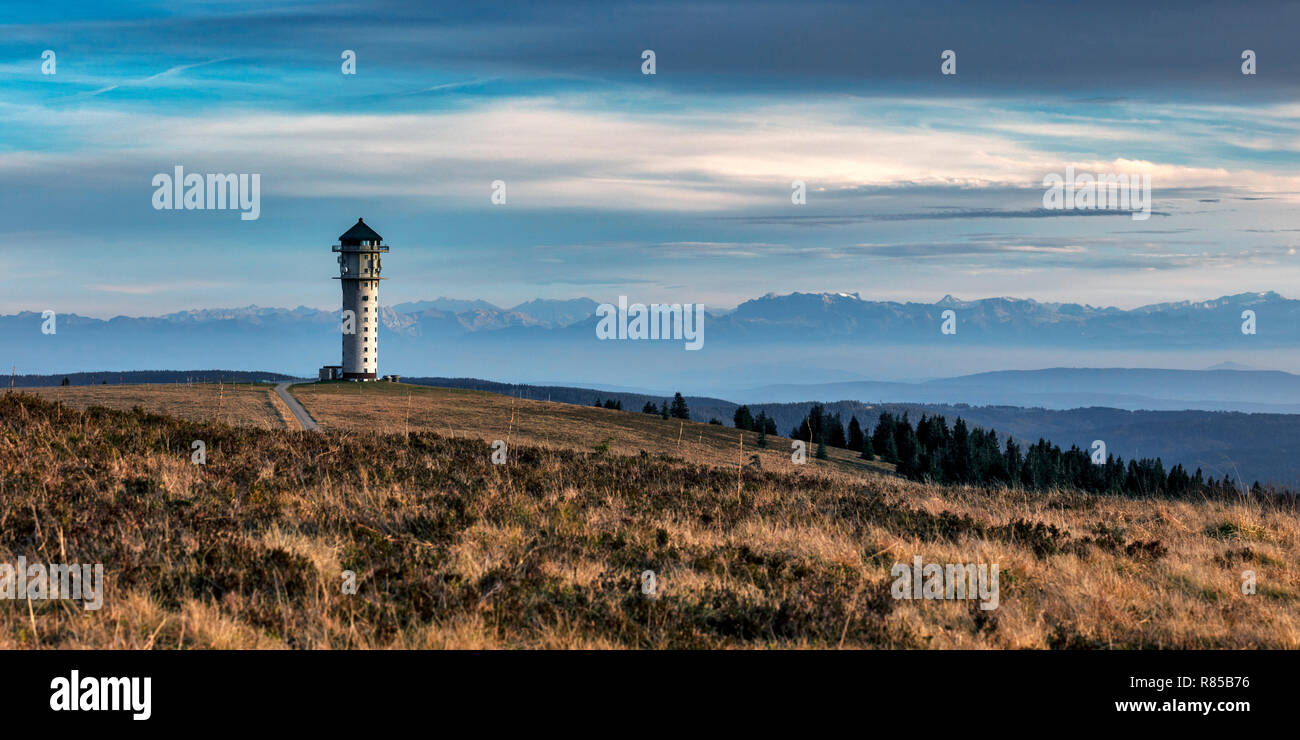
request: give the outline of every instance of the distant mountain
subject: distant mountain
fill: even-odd
[[[394,313],[433,316],[474,314],[459,323],[469,331],[500,328],[511,325],[538,326],[549,328],[564,327],[593,315],[599,303],[588,298],[579,298],[563,300],[547,299],[534,299],[508,309],[503,309],[483,300],[473,299],[454,299],[441,297],[436,299],[400,303],[390,307]]]
[[[530,316],[550,327],[565,327],[593,316],[599,303],[586,297],[566,300],[535,299],[518,305],[509,310]]]
[[[198,323],[218,321],[226,321],[273,322],[287,317],[298,318],[309,318],[317,316],[321,311],[303,306],[293,309],[259,307],[254,305],[244,307],[217,309],[193,309],[164,315],[158,318],[175,323]],[[126,319],[126,317],[118,317],[112,321]]]
[[[401,303],[392,306],[393,310],[399,313],[416,313],[431,310],[456,314],[474,310],[499,311],[498,307],[486,301],[475,299],[468,300],[440,297],[436,299]]]
[[[1227,296],[1211,301],[1163,303],[1130,310],[1009,298],[967,301],[948,296],[935,303],[869,301],[854,292],[771,294],[743,303],[730,312],[708,312],[702,351],[685,351],[681,341],[597,341],[594,299],[533,299],[506,310],[481,300],[444,298],[380,307],[381,368],[404,375],[485,377],[513,381],[547,378],[657,389],[680,388],[714,396],[745,397],[740,390],[782,383],[806,384],[865,377],[944,377],[958,371],[1063,364],[1156,365],[1203,366],[1226,358],[1270,356],[1258,361],[1277,366],[1300,357],[1300,303],[1271,292]],[[225,367],[312,376],[320,365],[339,361],[338,311],[249,306],[185,311],[154,317],[91,318],[60,313],[55,334],[43,334],[40,313],[0,316],[0,366],[15,365],[25,372],[78,372],[90,368]],[[1199,386],[1195,394],[1168,395],[1162,381],[1130,386],[1135,377],[1093,386],[1070,384],[1039,389],[981,380],[977,389],[934,386],[919,398],[915,388],[886,385],[845,388],[841,397],[943,402],[1036,403],[1046,406],[1105,404],[1128,408],[1163,408],[1182,400],[1209,402],[1202,407],[1271,409],[1296,400],[1212,385],[1242,380],[1223,377]],[[809,397],[763,387],[765,398],[802,400]],[[1244,311],[1253,311],[1257,334],[1242,334]],[[956,334],[942,333],[945,311],[953,311]]]
[[[541,327],[543,322],[518,312],[494,308],[490,309],[472,309],[457,313],[435,309],[425,309],[420,311],[404,313],[381,309],[380,318],[384,327],[392,331],[414,337],[420,336],[450,338],[476,332],[496,330],[512,327]]]
[[[736,397],[754,402],[835,401],[849,399],[871,402],[896,402],[1017,406],[1062,409],[1101,406],[1123,409],[1173,410],[1188,409],[1300,413],[1300,375],[1276,371],[1129,369],[1123,368],[1054,368],[1041,370],[989,372],[915,383],[859,381],[802,385],[773,385],[737,392]]]
[[[933,304],[868,301],[850,293],[767,295],[741,304],[734,312],[717,317],[710,328],[714,336],[816,344],[832,341],[865,341],[895,344],[926,344],[942,342],[960,345],[1119,347],[1189,347],[1262,346],[1295,346],[1300,340],[1300,301],[1287,299],[1274,292],[1229,295],[1210,301],[1153,304],[1129,310],[1064,303],[1041,303],[1032,299],[998,298],[964,301],[948,296]],[[1256,334],[1244,336],[1242,311],[1255,311]],[[941,334],[945,311],[954,311],[955,334]]]

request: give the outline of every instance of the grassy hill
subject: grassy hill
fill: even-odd
[[[757,434],[728,427],[675,419],[663,420],[657,415],[511,397],[483,391],[385,383],[364,384],[335,382],[295,385],[290,389],[317,422],[326,428],[360,431],[430,431],[446,436],[505,441],[511,449],[517,444],[582,451],[604,450],[617,455],[668,455],[699,464],[736,467],[740,461],[750,465],[757,454],[764,469],[790,471],[797,467],[791,463],[791,439],[769,435],[767,449],[757,448]],[[829,448],[826,464],[840,471],[892,471],[892,464],[862,461],[851,451]],[[816,449],[807,449],[807,456],[811,458]]]
[[[37,647],[514,647],[1193,648],[1300,647],[1300,528],[1294,511],[1256,503],[1191,502],[933,486],[909,482],[850,458],[790,465],[787,441],[776,439],[753,465],[735,430],[608,410],[386,384],[321,385],[293,389],[324,430],[311,433],[210,419],[207,398],[179,415],[61,405],[31,394],[0,394],[0,561],[103,562],[108,584],[102,610],[86,611],[69,601],[0,601],[0,648]],[[997,563],[1001,571],[999,607],[981,612],[974,601],[893,599],[890,568],[915,556],[939,563]],[[510,438],[508,463],[493,465],[491,440]],[[207,465],[191,464],[190,445],[197,438],[207,443]],[[1241,593],[1243,570],[1256,573],[1257,594]],[[642,573],[656,573],[656,593],[642,593]],[[356,594],[341,589],[345,570],[355,574]]]
[[[285,404],[277,397],[270,385],[255,383],[228,384],[196,384],[48,386],[22,389],[22,393],[30,393],[80,410],[93,405],[128,411],[136,406],[153,413],[166,413],[190,420],[252,426],[266,429],[299,428]]]

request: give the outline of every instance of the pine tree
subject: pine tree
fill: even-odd
[[[819,403],[814,403],[805,417],[794,429],[791,435],[792,439],[807,440],[810,444],[815,440],[823,439],[829,417],[825,414],[823,405]]]
[[[818,436],[818,443],[815,458],[821,460],[828,459],[824,435]]]
[[[660,413],[661,418],[666,420],[670,418],[670,413],[668,403],[666,399],[661,405],[659,413]]]
[[[757,443],[758,448],[767,448],[767,432],[765,423],[759,423]],[[760,422],[764,421],[760,411]]]
[[[823,441],[826,422],[828,418],[823,405],[819,403],[814,403],[810,408],[807,419],[810,433],[820,442]]]
[[[895,420],[895,428],[894,435],[897,454],[897,471],[902,475],[910,477],[917,474],[920,466],[919,453],[919,443],[905,411],[903,418]]]
[[[647,401],[643,407],[642,413],[649,414],[659,414],[658,410],[652,402]]]
[[[1023,463],[1019,446],[1009,437],[1008,437],[1004,454],[1003,453],[1004,465],[1008,475],[1008,481],[1014,485],[1019,483],[1020,479],[1020,471]]]
[[[829,441],[830,446],[842,449],[847,446],[847,442],[844,427],[838,413],[833,416],[827,416],[825,423],[827,428]]]
[[[895,423],[892,415],[888,412],[882,412],[872,435],[872,447],[875,454],[887,463],[898,463],[898,453],[895,438]]]
[[[862,452],[864,448],[864,436],[860,425],[855,416],[851,416],[850,422],[848,426],[848,449],[859,452]]]
[[[684,398],[680,392],[676,392],[672,402],[670,416],[673,418],[688,420],[690,419],[689,410]]]
[[[748,406],[743,404],[735,411],[734,418],[734,424],[735,428],[743,430],[753,430],[754,426],[754,419]]]
[[[972,482],[972,447],[967,427],[964,419],[958,418],[954,424],[952,432],[952,457],[953,467],[951,481],[960,483]]]
[[[864,437],[860,458],[866,460],[874,460],[875,456],[873,453],[871,439]]]
[[[765,421],[765,425],[764,430],[766,434],[777,435],[778,432],[775,420],[768,416]]]

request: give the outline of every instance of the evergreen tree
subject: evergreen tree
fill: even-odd
[[[1008,437],[1004,454],[1004,466],[1007,472],[1007,480],[1014,485],[1019,483],[1020,479],[1020,470],[1023,463],[1019,446],[1009,437]]]
[[[643,407],[642,413],[649,414],[659,414],[658,410],[652,402],[647,401]]]
[[[1166,470],[1161,457],[1125,461],[1112,455],[1104,463],[1094,464],[1088,451],[1075,446],[1065,450],[1043,439],[1023,449],[1010,437],[1002,447],[996,431],[970,427],[959,417],[950,434],[943,416],[922,417],[914,431],[904,415],[902,420],[882,413],[882,427],[892,427],[893,435],[884,434],[879,426],[872,434],[873,441],[880,438],[882,448],[894,443],[898,473],[914,480],[931,480],[947,484],[960,483],[1019,486],[1029,490],[1061,489],[1140,496],[1186,497],[1244,495],[1269,496],[1277,493],[1267,487],[1253,488],[1237,487],[1227,475],[1222,482],[1207,478],[1200,469],[1193,476],[1179,463]]]
[[[823,460],[828,459],[824,435],[818,437],[818,442],[815,455],[816,459]]]
[[[810,444],[814,441],[823,441],[826,424],[829,418],[825,413],[823,404],[815,403],[810,407],[809,412],[791,434],[793,439],[806,440]]]
[[[593,406],[597,408],[601,408],[604,406],[599,398],[600,397],[596,397]]]
[[[754,430],[754,419],[748,406],[743,404],[734,412],[734,424],[735,428],[743,430]]]
[[[808,424],[811,434],[820,442],[824,441],[826,425],[829,416],[825,412],[824,406],[820,403],[814,403],[810,408],[808,416]]]
[[[855,416],[852,416],[848,426],[848,449],[859,452],[864,451],[864,436],[860,425]]]
[[[689,410],[686,401],[680,392],[676,392],[672,402],[670,416],[673,418],[689,420]]]
[[[959,417],[954,424],[952,432],[952,443],[951,468],[946,477],[951,481],[961,483],[972,482],[970,473],[971,449],[968,429],[964,420]]]
[[[832,416],[827,416],[825,422],[827,429],[828,442],[830,446],[842,449],[847,446],[847,442],[844,428],[839,413]]]
[[[767,428],[762,415],[761,411],[758,427],[758,436],[756,444],[760,448],[766,448],[768,444],[767,441]]]
[[[897,463],[898,455],[895,439],[895,423],[892,415],[888,412],[882,412],[872,435],[872,447],[875,454],[887,463]]]
[[[778,432],[775,420],[768,416],[765,421],[764,431],[766,434],[777,435]]]
[[[670,413],[668,403],[666,400],[661,404],[660,412],[659,412],[662,419],[670,419]]]
[[[906,411],[902,418],[895,420],[894,436],[898,459],[897,470],[900,474],[908,477],[917,476],[920,471],[919,446],[915,431],[909,422]]]
[[[70,381],[68,377],[63,377],[61,385],[64,386],[68,386],[70,385]]]

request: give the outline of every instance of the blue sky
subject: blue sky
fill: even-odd
[[[0,26],[0,269],[11,275],[0,294],[0,313],[44,309],[106,317],[241,305],[333,307],[338,301],[330,244],[361,215],[392,243],[383,295],[387,303],[449,295],[509,305],[538,297],[681,301],[724,307],[773,291],[858,291],[865,298],[931,301],[1004,295],[1121,306],[1267,290],[1298,297],[1300,148],[1300,9],[1284,4],[1132,3],[877,3],[185,3],[6,5]],[[1151,174],[1155,214],[1149,219],[1041,211],[1043,177],[1069,165],[1087,171]],[[153,210],[151,178],[180,164],[189,172],[261,174],[261,218],[244,222],[233,212]],[[957,75],[939,75],[942,50],[957,51]],[[656,50],[657,75],[641,75],[641,50]],[[807,182],[808,204],[790,204],[791,181]],[[1241,75],[1243,49],[1257,52],[1258,75]],[[506,181],[507,204],[489,203],[492,181]],[[357,75],[340,73],[344,49],[357,52]],[[57,74],[40,71],[45,49],[57,53]]]

